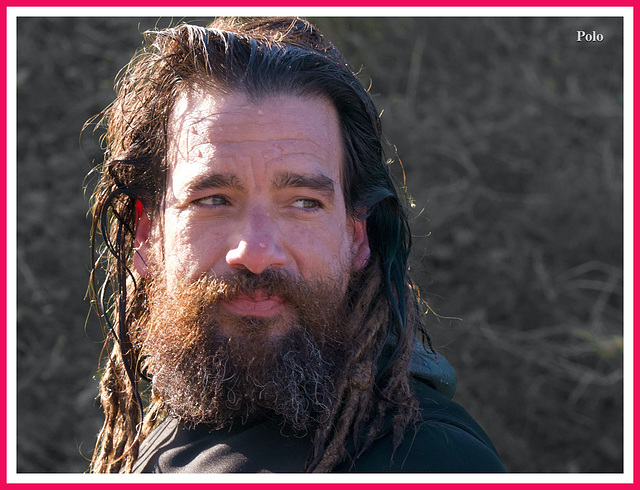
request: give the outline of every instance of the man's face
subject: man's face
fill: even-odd
[[[247,270],[257,275],[272,268],[306,281],[314,280],[330,284],[344,294],[351,270],[361,268],[370,256],[364,223],[347,216],[341,183],[343,148],[336,112],[331,103],[323,99],[288,96],[269,97],[252,104],[242,93],[224,96],[211,92],[191,92],[178,99],[169,121],[167,161],[168,165],[166,196],[161,222],[150,224],[144,218],[139,224],[137,235],[140,256],[136,260],[137,269],[144,275],[148,272],[140,258],[147,259],[150,249],[162,262],[167,288],[171,290],[181,282],[192,282],[203,276],[223,276],[238,270]],[[229,320],[220,324],[223,335],[234,336],[234,317],[276,318],[288,316],[290,307],[284,298],[256,290],[251,296],[244,294],[222,303]],[[271,336],[286,334],[287,322],[272,322]]]
[[[158,222],[151,224],[144,214],[138,225],[136,266],[142,275],[147,275],[148,318],[141,318],[140,335],[134,337],[148,363],[155,391],[173,414],[195,423],[204,422],[225,426],[230,420],[252,416],[266,410],[281,416],[296,430],[304,430],[312,420],[325,421],[333,403],[334,382],[350,352],[356,322],[350,322],[346,290],[356,271],[363,267],[370,255],[364,224],[347,216],[341,185],[342,146],[335,109],[323,99],[282,96],[251,103],[242,95],[191,94],[178,101],[169,123],[166,201]]]

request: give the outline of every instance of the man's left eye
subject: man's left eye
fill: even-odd
[[[293,202],[293,207],[294,207],[306,210],[316,210],[322,208],[322,204],[320,201],[313,199],[299,199]]]

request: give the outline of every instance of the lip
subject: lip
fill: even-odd
[[[285,307],[284,300],[277,296],[268,296],[264,293],[258,292],[251,297],[242,293],[232,300],[223,302],[222,305],[230,312],[236,315],[241,316],[269,317],[281,313]]]

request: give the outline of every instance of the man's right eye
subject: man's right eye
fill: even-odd
[[[229,205],[229,201],[222,196],[216,195],[212,195],[214,196],[209,196],[195,200],[194,203],[198,205],[205,206],[213,206],[211,207],[225,206]]]

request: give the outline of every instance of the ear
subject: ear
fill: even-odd
[[[364,268],[368,263],[370,256],[370,250],[366,226],[366,220],[361,221],[354,218],[353,221],[352,254],[352,266],[357,270]]]
[[[137,220],[134,244],[134,266],[141,277],[146,277],[149,271],[148,266],[149,247],[150,247],[149,239],[151,230],[151,221],[147,215],[143,210],[140,214]]]

